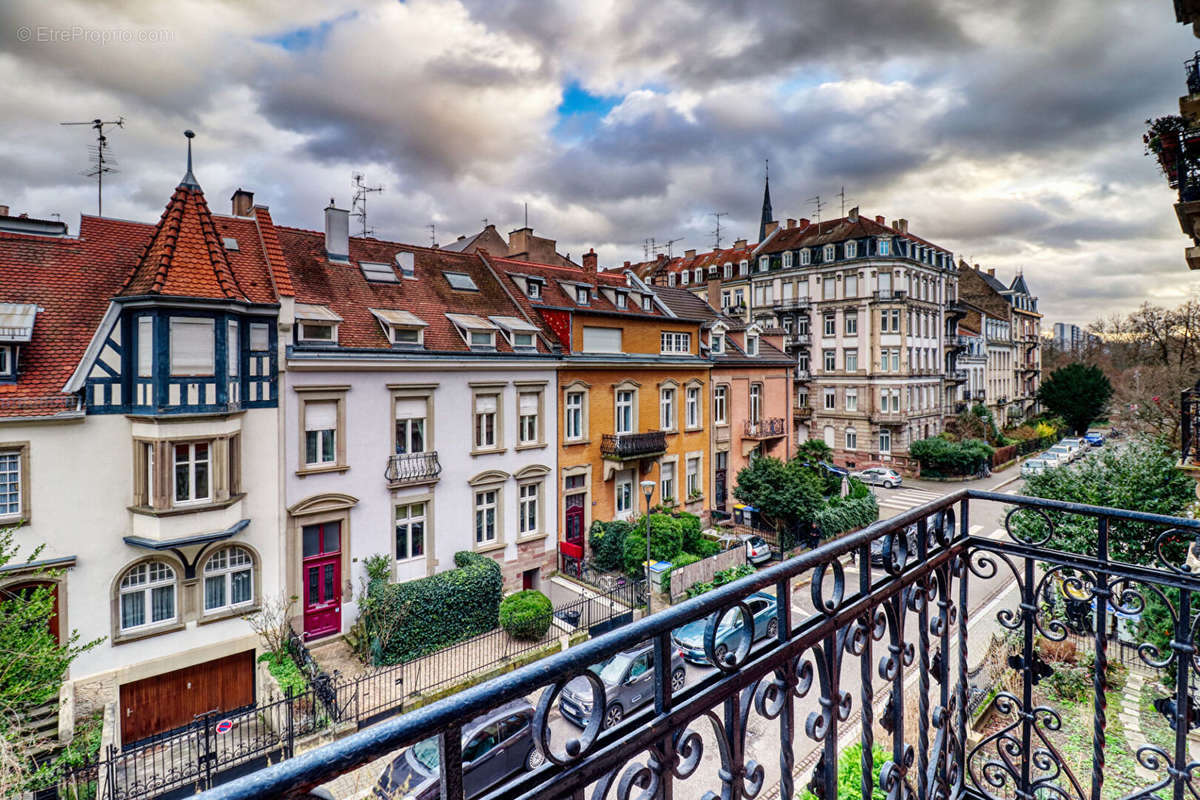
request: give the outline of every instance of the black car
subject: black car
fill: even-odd
[[[463,784],[465,797],[472,798],[521,771],[535,769],[545,762],[544,756],[535,748],[532,727],[534,709],[527,701],[515,700],[473,720],[463,727],[462,742]],[[385,768],[373,790],[373,795],[380,800],[431,800],[439,796],[440,784],[438,741],[436,736],[424,740],[403,751]]]
[[[872,540],[870,544],[870,560],[872,566],[881,566],[885,565],[884,549],[885,543],[889,540],[890,536],[881,536]],[[916,524],[905,527],[904,534],[909,558],[917,551],[917,531]],[[891,554],[893,560],[899,560],[898,551]],[[900,544],[897,537],[896,545]]]

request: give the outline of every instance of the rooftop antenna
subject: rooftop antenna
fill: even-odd
[[[728,212],[713,212],[711,215],[715,217],[716,221],[716,227],[714,232],[715,240],[714,250],[719,250],[721,247],[721,217],[728,215]]]
[[[528,204],[526,201],[524,204],[524,227],[527,228],[529,227],[528,222]]]
[[[646,260],[650,259],[651,255],[657,252],[657,249],[655,245],[655,238],[651,237],[645,239],[643,244],[644,256]]]
[[[486,216],[482,219],[483,227],[486,229],[488,225],[488,219]]]
[[[438,246],[436,235],[436,223],[431,223],[426,226],[430,231],[431,248],[437,248]]]
[[[663,245],[659,246],[660,251],[664,246],[668,252],[668,258],[673,258],[673,244],[677,242],[683,241],[683,237],[678,237],[669,240]]]
[[[839,195],[841,200],[841,212],[840,216],[845,218],[845,203],[846,201],[845,196],[844,185],[842,185]]]
[[[108,140],[104,133],[104,127],[113,125],[123,128],[124,120],[122,116],[115,121],[104,121],[98,118],[91,121],[75,122],[64,122],[59,124],[64,126],[87,125],[97,131],[97,145],[88,149],[93,165],[82,173],[85,177],[97,177],[98,205],[98,211],[97,216],[102,216],[102,183],[104,173],[117,173],[115,158],[106,155]]]
[[[816,195],[814,198],[810,198],[809,202],[815,205],[816,212],[815,215],[817,221],[818,233],[819,235],[820,231],[822,205],[822,201],[820,195]]]
[[[366,237],[374,234],[374,229],[367,227],[367,198],[369,193],[382,192],[383,186],[372,187],[363,184],[363,173],[355,173],[353,177],[354,193],[352,203],[352,215],[361,221],[361,236]]]

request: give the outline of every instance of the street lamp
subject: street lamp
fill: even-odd
[[[656,483],[651,480],[645,480],[640,483],[646,502],[645,533],[647,558],[646,567],[647,617],[652,613],[652,598],[651,575],[650,569],[651,565],[650,544],[650,504]]]

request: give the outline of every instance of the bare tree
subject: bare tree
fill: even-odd
[[[252,629],[262,640],[268,651],[275,653],[286,653],[288,640],[291,634],[291,623],[296,597],[285,598],[281,596],[264,599],[259,611],[247,616],[246,620]]]

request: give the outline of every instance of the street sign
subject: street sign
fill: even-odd
[[[215,730],[219,734],[224,734],[229,732],[233,726],[233,721],[230,719],[224,719],[217,723]]]

